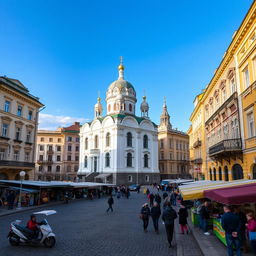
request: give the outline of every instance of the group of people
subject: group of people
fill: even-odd
[[[171,249],[172,244],[174,229],[175,220],[179,215],[179,222],[180,226],[181,234],[188,234],[188,227],[187,222],[188,212],[185,206],[180,201],[180,207],[177,215],[175,209],[171,206],[176,206],[177,195],[175,192],[171,192],[168,196],[168,193],[163,193],[163,201],[162,212],[161,209],[161,205],[162,199],[159,193],[154,194],[147,191],[147,197],[150,203],[145,203],[142,207],[140,213],[140,217],[143,222],[143,229],[146,234],[148,232],[148,228],[150,217],[151,217],[154,229],[157,234],[159,234],[159,220],[161,216],[161,218],[165,227],[166,232],[167,236],[167,240]],[[176,194],[176,196],[173,195]]]

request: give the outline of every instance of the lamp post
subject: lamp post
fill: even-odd
[[[18,205],[17,209],[21,209],[21,197],[22,185],[22,181],[26,173],[24,172],[26,171],[20,171],[19,176],[20,174],[20,187],[19,198]]]

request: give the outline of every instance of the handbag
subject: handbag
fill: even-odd
[[[249,231],[249,239],[250,241],[255,240],[256,240],[256,232]]]

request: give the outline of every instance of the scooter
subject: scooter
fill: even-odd
[[[20,244],[27,244],[42,245],[42,243],[45,247],[50,248],[54,247],[55,243],[56,243],[55,234],[53,233],[51,228],[46,219],[45,219],[39,223],[39,233],[37,237],[35,239],[34,234],[34,232],[29,229],[25,227],[20,225],[21,221],[17,220],[11,223],[10,231],[8,235],[9,243],[13,246],[17,246]],[[43,215],[48,216],[56,213],[56,211],[54,210],[44,210],[46,211],[35,212],[34,215]]]

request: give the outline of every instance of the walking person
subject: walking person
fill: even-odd
[[[254,216],[254,212],[252,211],[248,211],[246,215],[247,220],[246,229],[247,227],[248,236],[252,250],[255,256],[256,254],[256,221]]]
[[[201,223],[203,231],[205,235],[210,235],[210,233],[208,231],[208,221],[210,217],[209,206],[209,202],[207,201],[205,201],[203,206],[201,207],[200,214],[200,218],[202,223]]]
[[[181,234],[184,234],[186,232],[188,235],[188,229],[187,222],[188,212],[186,208],[182,203],[180,206],[180,208],[178,213],[179,217],[179,221],[181,232]]]
[[[154,227],[156,233],[159,234],[159,230],[158,226],[159,222],[159,218],[161,215],[161,210],[159,204],[156,202],[154,202],[153,207],[151,209],[151,215]]]
[[[234,252],[233,249],[237,250],[236,251],[236,255],[238,256],[242,256],[241,251],[240,230],[241,226],[240,220],[238,215],[232,212],[231,211],[231,207],[226,205],[222,208],[224,209],[224,214],[222,215],[221,222],[222,227],[224,230],[227,244],[228,256],[234,256]]]
[[[153,193],[152,192],[149,196],[150,203],[150,207],[154,206],[153,205],[154,199],[155,197]]]
[[[172,246],[172,242],[174,229],[174,221],[177,217],[176,211],[171,207],[171,203],[169,202],[168,201],[167,206],[164,210],[162,215],[162,219],[165,225],[166,233],[167,235],[167,239],[169,244],[169,248],[173,247]]]
[[[107,210],[106,209],[107,214],[110,209],[112,213],[113,211],[112,205],[114,204],[114,200],[111,194],[108,200],[108,204],[109,206]]]
[[[10,192],[7,197],[8,206],[8,210],[12,210],[13,208],[14,203],[15,199],[15,196],[14,191],[10,191]]]
[[[161,198],[159,194],[158,194],[155,196],[155,200],[160,207],[161,204]]]
[[[150,209],[148,205],[148,203],[145,203],[142,207],[140,214],[140,218],[141,218],[143,222],[143,226],[144,232],[147,232],[147,228],[149,223]]]

